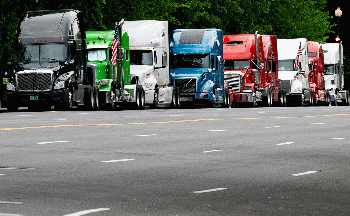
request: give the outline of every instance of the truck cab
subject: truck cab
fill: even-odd
[[[156,108],[159,107],[177,107],[176,93],[171,85],[169,69],[169,44],[168,23],[167,21],[147,20],[140,20],[138,21],[124,21],[123,29],[127,31],[130,38],[130,67],[132,80],[143,86],[145,93],[145,104]]]
[[[224,35],[224,53],[225,83],[230,92],[230,102],[231,106],[238,105],[238,103],[251,103],[255,106],[259,103],[266,106],[271,106],[274,102],[278,102],[281,95],[279,91],[278,84],[277,57],[277,38],[273,35],[260,35],[256,33],[254,34]]]
[[[87,55],[87,63],[89,67],[92,67],[95,74],[96,83],[98,90],[98,100],[100,105],[114,110],[117,106],[121,107],[129,102],[135,102],[137,109],[144,109],[144,94],[142,86],[136,86],[135,84],[131,84],[130,63],[129,37],[126,31],[122,31],[122,25],[117,25],[118,30],[117,31],[118,36],[117,55],[115,64],[112,63],[112,58],[113,54],[112,47],[116,32],[115,30],[103,31],[86,31]],[[141,93],[141,95],[137,94]]]
[[[285,90],[287,97],[287,104],[302,105],[311,104],[312,93],[312,89],[310,89],[309,74],[309,65],[307,45],[307,38],[298,38],[296,39],[277,39],[278,47],[278,69],[279,73],[278,75],[281,89]]]
[[[223,43],[221,30],[215,29],[178,29],[173,31],[172,39],[170,44],[171,60],[171,67],[170,71],[173,84],[180,94],[180,102],[187,102],[197,104],[204,104],[215,105],[220,104],[224,106],[228,106],[228,102],[229,92],[224,88],[223,65]]]
[[[349,94],[348,90],[344,90],[344,77],[343,54],[343,47],[342,43],[326,43],[321,45],[324,53],[324,70],[325,88],[330,95],[330,100],[332,105],[338,105],[339,102],[347,106],[349,105]]]
[[[84,41],[85,37],[84,24],[82,12],[74,10],[61,10],[57,11],[31,11],[26,14],[19,24],[17,32],[16,51],[15,56],[7,83],[3,106],[11,110],[16,110],[19,106],[30,107],[50,107],[54,104],[59,104],[63,106],[69,106],[72,96],[71,89],[79,83],[83,83],[85,79],[84,74],[86,68],[85,53],[85,45]]]
[[[324,75],[323,71],[324,65],[324,59],[323,50],[321,46],[318,42],[312,41],[308,41],[307,43],[308,47],[309,69],[310,69],[309,78],[310,83],[310,87],[312,90],[312,98],[311,105],[316,104],[324,103],[328,106],[329,102],[325,88],[324,81]]]

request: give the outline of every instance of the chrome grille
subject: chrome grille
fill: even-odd
[[[49,91],[51,90],[52,82],[52,73],[42,73],[35,72],[31,73],[18,73],[17,76],[17,85],[18,91]]]
[[[241,76],[238,74],[224,74],[224,79],[226,83],[226,86],[229,88],[233,89],[234,92],[239,92],[240,90]]]
[[[178,87],[181,93],[196,93],[196,79],[194,78],[190,78],[186,79],[175,79],[175,86]]]

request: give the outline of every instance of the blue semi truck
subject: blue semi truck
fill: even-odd
[[[229,91],[225,88],[224,81],[223,54],[223,38],[222,31],[218,29],[178,29],[173,31],[172,39],[170,44],[171,62],[171,67],[170,72],[173,85],[179,92],[179,97],[180,103],[205,104],[212,106],[216,106],[229,107]]]

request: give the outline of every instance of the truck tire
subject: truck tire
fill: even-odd
[[[286,107],[287,103],[287,99],[286,94],[284,91],[280,91],[280,104],[282,107]]]
[[[329,106],[331,98],[330,95],[329,90],[326,90],[326,98],[325,105],[328,106]]]
[[[73,96],[72,92],[69,91],[68,95],[68,99],[67,97],[66,102],[60,103],[58,103],[58,102],[54,104],[54,109],[57,110],[62,110],[67,111],[72,109],[73,105]]]
[[[96,109],[95,104],[96,106],[94,91],[95,90],[91,89],[90,90],[85,92],[84,95],[84,106],[85,110],[94,110]]]
[[[13,111],[17,111],[19,107],[17,104],[13,103],[14,104],[7,104],[7,110],[12,112]]]
[[[154,94],[154,102],[153,100],[152,108],[158,108],[159,106],[159,88],[156,86]]]
[[[223,107],[228,108],[230,107],[230,93],[228,88],[225,88],[224,91],[224,102]]]
[[[345,93],[345,97],[346,98],[342,99],[342,105],[345,106],[349,106],[349,91],[346,90]]]
[[[173,88],[172,96],[172,100],[171,103],[170,108],[176,108],[177,101],[175,100],[177,100],[176,95],[176,90],[177,89]]]
[[[141,95],[139,99],[140,99],[140,104],[139,109],[141,110],[145,109],[145,92],[143,88],[142,87],[141,85],[141,92],[140,90],[141,94]]]
[[[95,92],[94,90],[94,96],[95,110],[99,110],[100,108],[100,104],[99,97],[98,88]]]
[[[135,104],[135,109],[141,110],[145,108],[145,93],[143,87],[141,85],[137,85],[136,87]]]
[[[267,96],[264,97],[264,104],[263,102],[264,106],[271,107],[272,105],[272,94],[271,89],[268,89],[267,92]]]
[[[176,100],[175,107],[176,108],[178,109],[181,108],[180,95],[180,91],[178,87],[176,87],[175,90],[175,97],[176,99],[175,102]]]

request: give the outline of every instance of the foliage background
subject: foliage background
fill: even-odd
[[[114,28],[114,22],[124,19],[129,20],[155,19],[169,21],[170,30],[181,28],[220,28],[226,34],[253,33],[258,30],[260,34],[273,34],[280,38],[297,38],[301,37],[320,42],[334,42],[335,34],[345,35],[345,22],[348,18],[345,3],[337,0],[291,0],[77,0],[73,1],[65,0],[54,1],[48,0],[25,0],[3,0],[0,4],[0,39],[1,43],[0,52],[0,66],[5,66],[6,61],[11,61],[13,51],[12,46],[16,32],[17,25],[24,13],[29,10],[50,10],[66,8],[71,8],[84,11],[87,30],[105,30]],[[347,38],[342,37],[346,56],[345,63],[345,71],[349,73],[346,77],[347,83],[350,79],[350,56]],[[336,24],[338,20],[333,17],[335,9],[340,6],[344,14],[340,21],[340,33]]]

